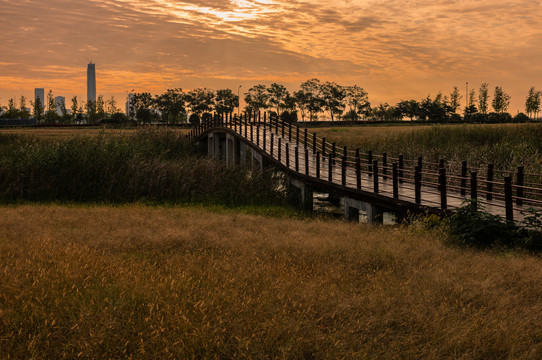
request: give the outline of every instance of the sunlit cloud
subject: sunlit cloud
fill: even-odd
[[[0,52],[0,98],[4,99],[17,91],[31,92],[36,83],[67,92],[84,93],[86,64],[89,59],[97,63],[98,91],[120,95],[128,88],[160,92],[169,87],[233,87],[258,83],[281,82],[293,87],[311,77],[366,87],[374,104],[382,101],[393,102],[406,97],[420,98],[440,91],[447,92],[454,86],[463,86],[466,81],[476,86],[483,82],[502,86],[512,95],[513,103],[518,110],[529,87],[535,85],[542,89],[542,66],[539,60],[542,56],[542,7],[540,1],[468,0],[443,1],[413,0],[243,0],[25,0],[0,0],[2,48]]]

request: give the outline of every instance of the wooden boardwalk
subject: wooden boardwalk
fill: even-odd
[[[455,167],[442,161],[438,164],[423,163],[420,157],[415,161],[388,157],[384,154],[376,156],[342,148],[339,155],[335,144],[330,144],[307,131],[277,120],[251,122],[231,116],[204,122],[189,135],[194,140],[200,139],[210,133],[224,131],[246,143],[255,151],[281,168],[289,174],[318,185],[320,189],[339,190],[347,196],[359,197],[368,196],[379,201],[406,207],[410,210],[425,211],[437,213],[449,213],[463,205],[466,199],[476,198],[478,202],[487,212],[520,224],[524,218],[524,212],[529,208],[542,209],[542,186],[538,183],[525,183],[522,169],[518,169],[517,180],[513,185],[511,176],[504,176],[501,181],[497,180],[492,165],[488,167],[487,176],[480,180],[476,171],[467,171],[465,162],[459,173],[454,172]]]

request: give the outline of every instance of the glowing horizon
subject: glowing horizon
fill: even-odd
[[[482,82],[490,83],[490,95],[497,84],[513,97],[509,113],[524,111],[524,102],[531,85],[542,91],[542,66],[539,60],[542,56],[542,3],[535,1],[477,1],[343,0],[331,4],[324,0],[185,0],[70,0],[28,1],[0,0],[0,12],[4,18],[0,25],[3,47],[0,57],[0,105],[6,105],[9,98],[33,97],[33,88],[43,87],[69,99],[74,95],[85,98],[87,58],[96,63],[97,93],[116,97],[120,106],[129,90],[160,93],[169,88],[189,89],[199,87],[236,89],[240,84],[243,92],[257,83],[281,82],[293,92],[302,82],[313,77],[346,85],[356,84],[367,90],[373,106],[386,102],[392,105],[402,99],[421,99],[428,95],[449,94],[455,85],[459,88],[464,99],[465,83],[477,90]]]

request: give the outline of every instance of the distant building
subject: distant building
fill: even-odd
[[[44,88],[35,88],[35,96],[34,100],[37,100],[35,99],[40,98],[40,101],[43,108],[45,108],[45,95]]]
[[[87,70],[87,102],[91,101],[96,104],[96,76],[95,65],[91,61],[88,65]]]
[[[62,116],[62,109],[61,104],[64,104],[64,108],[66,107],[65,98],[66,97],[60,96],[56,96],[55,99],[56,113],[60,116]]]
[[[125,112],[127,117],[130,117],[130,102],[131,102],[134,95],[133,93],[129,93],[127,97],[127,100],[125,106]]]

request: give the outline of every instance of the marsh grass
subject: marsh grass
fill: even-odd
[[[364,226],[316,219],[300,220],[188,208],[129,206],[108,207],[86,206],[69,207],[63,206],[3,206],[0,228],[0,358],[189,358],[380,359],[539,359],[542,355],[541,258],[516,253],[482,252],[446,247],[431,233],[398,228]]]
[[[437,125],[428,127],[366,128],[352,128],[349,132],[343,128],[336,132],[332,129],[316,130],[319,135],[326,136],[328,141],[347,146],[352,149],[359,147],[364,152],[371,150],[378,154],[385,152],[393,156],[403,154],[406,159],[416,159],[421,155],[426,161],[437,162],[442,158],[450,162],[459,163],[464,160],[468,161],[469,165],[476,167],[483,166],[489,163],[494,163],[496,169],[505,170],[514,170],[515,166],[525,165],[527,172],[542,173],[542,124],[488,124],[486,125]]]
[[[16,135],[0,135],[0,201],[6,202],[29,201],[75,201],[130,202],[135,201],[202,202],[235,205],[269,203],[279,203],[281,196],[278,187],[279,180],[271,170],[258,173],[247,167],[228,167],[224,163],[195,154],[193,145],[181,134],[172,130],[148,128],[124,135],[105,135],[77,137],[59,141]]]

